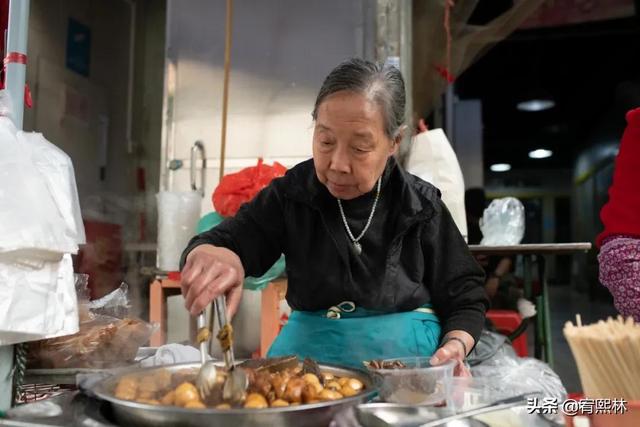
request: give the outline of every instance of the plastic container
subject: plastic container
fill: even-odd
[[[386,402],[415,405],[433,405],[445,403],[450,395],[454,368],[457,362],[451,361],[439,366],[432,366],[429,362],[430,357],[406,357],[408,358],[388,359],[383,362],[401,361],[406,367],[405,368],[389,369],[375,369],[369,368],[376,378],[379,389],[380,398]]]
[[[158,241],[157,264],[158,268],[165,271],[178,271],[180,256],[190,240],[196,233],[196,229],[200,215],[202,197],[198,192],[159,192],[157,196],[158,206]]]

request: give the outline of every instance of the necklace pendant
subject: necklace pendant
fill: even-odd
[[[361,255],[362,251],[362,247],[360,243],[355,241],[354,240],[353,245],[354,249],[357,255]]]

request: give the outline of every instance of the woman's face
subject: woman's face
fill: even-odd
[[[396,152],[398,144],[386,136],[384,129],[384,122],[381,110],[375,103],[367,99],[364,95],[348,91],[339,91],[328,96],[318,108],[313,137],[313,156],[317,177],[327,188],[334,197],[345,200],[352,199],[371,191],[384,170],[388,158]]]

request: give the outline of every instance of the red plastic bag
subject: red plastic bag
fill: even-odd
[[[238,172],[224,176],[212,195],[212,200],[215,211],[224,217],[234,216],[239,209],[241,205],[253,199],[257,193],[267,186],[273,179],[284,176],[287,169],[282,165],[276,162],[271,166],[264,164],[262,158],[259,158],[257,166],[245,168]]]

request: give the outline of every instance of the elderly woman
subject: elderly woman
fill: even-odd
[[[401,140],[405,117],[405,90],[402,76],[396,68],[380,66],[362,59],[352,59],[338,65],[326,78],[317,97],[314,109],[313,158],[294,167],[282,178],[275,180],[232,218],[193,239],[183,254],[182,289],[187,307],[194,316],[201,311],[218,295],[226,294],[231,316],[240,302],[244,275],[261,276],[284,252],[287,262],[288,289],[286,298],[294,312],[270,349],[269,356],[293,354],[329,363],[361,367],[364,360],[410,356],[431,356],[433,365],[452,360],[461,362],[473,347],[481,331],[488,302],[483,286],[483,271],[474,260],[435,187],[403,171],[394,158]],[[458,374],[464,374],[463,363],[458,363]]]

